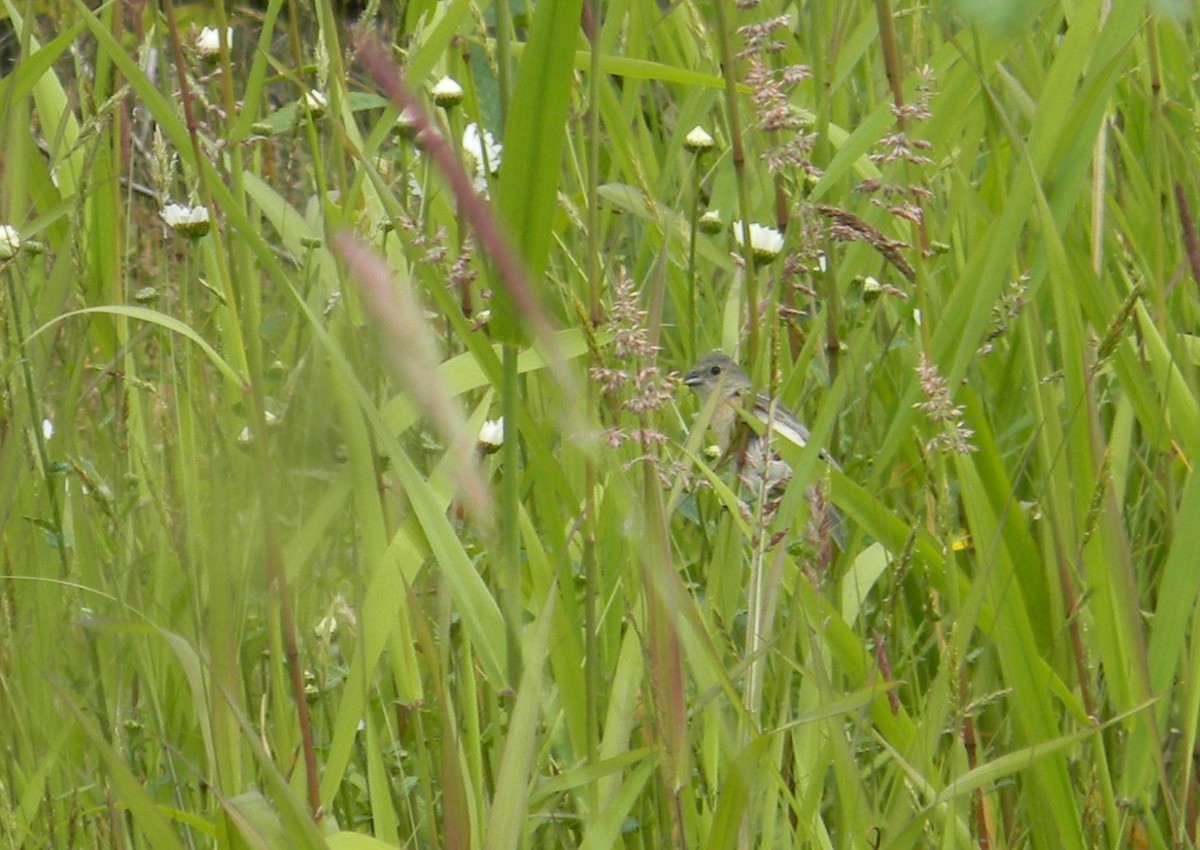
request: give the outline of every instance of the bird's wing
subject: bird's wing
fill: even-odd
[[[760,392],[757,396],[755,408],[755,416],[766,426],[768,414],[772,416],[773,420],[771,427],[772,432],[782,435],[797,446],[802,448],[806,446],[810,435],[808,429],[800,423],[787,407],[777,402],[773,402],[766,394]]]
[[[781,435],[800,448],[804,448],[810,439],[810,432],[803,424],[799,422],[787,407],[777,402],[773,402],[766,394],[760,392],[757,396],[757,403],[755,407],[755,416],[765,427],[769,410],[773,412],[774,423],[771,429],[773,433]],[[841,466],[822,448],[818,456],[840,472]]]

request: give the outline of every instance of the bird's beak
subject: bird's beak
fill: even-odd
[[[691,387],[699,386],[703,381],[702,375],[696,371],[692,371],[687,373],[682,380],[683,385]]]

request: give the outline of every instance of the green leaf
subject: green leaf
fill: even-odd
[[[528,283],[538,291],[554,237],[561,155],[567,127],[567,111],[574,80],[574,47],[578,33],[582,0],[558,0],[538,4],[531,25],[531,33],[521,64],[504,134],[504,174],[498,194],[498,213],[502,224],[525,268]],[[493,309],[492,330],[498,340],[517,343],[522,337],[515,304],[506,288],[496,292]]]
[[[133,306],[114,306],[83,308],[55,317],[38,328],[28,337],[27,342],[52,327],[72,317],[91,314],[103,314],[126,317],[151,323],[184,337],[198,346],[223,375],[239,390],[244,390],[248,384],[247,379],[238,373],[208,342],[189,326],[175,318],[151,309]]]

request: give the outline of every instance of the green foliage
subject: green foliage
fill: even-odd
[[[1198,800],[1200,482],[1200,382],[1196,34],[1169,3],[983,3],[793,2],[461,2],[370,3],[358,30],[332,5],[272,2],[259,11],[65,3],[43,21],[5,2],[11,32],[0,86],[1,218],[23,242],[0,266],[0,834],[4,846],[225,847],[1195,847]],[[739,355],[753,380],[812,426],[808,447],[779,447],[794,474],[770,499],[759,498],[705,447],[712,416],[669,377],[717,346]],[[393,59],[433,127],[408,129],[386,70]],[[734,219],[781,229],[783,253],[742,251]],[[208,233],[173,231],[161,214],[172,203],[208,211]],[[228,51],[201,55],[199,27],[233,27]],[[428,92],[445,75],[462,85],[461,103],[435,107]],[[524,264],[526,293],[499,264],[498,239]],[[482,155],[463,139],[471,123],[505,145]],[[429,132],[446,139],[459,180],[430,156]],[[505,410],[503,449],[473,438]],[[832,505],[846,519],[846,549],[832,545]],[[368,30],[395,49],[371,53]]]

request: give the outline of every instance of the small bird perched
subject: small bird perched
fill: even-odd
[[[787,408],[761,391],[749,399],[753,385],[748,375],[732,358],[720,351],[714,351],[702,357],[683,378],[683,384],[695,390],[703,406],[715,394],[717,398],[709,424],[725,457],[734,454],[737,460],[740,477],[749,490],[777,503],[791,476],[791,466],[770,447],[770,439],[779,435],[801,448],[808,444],[810,433]],[[842,519],[831,506],[828,511],[833,533],[840,549],[844,547]],[[747,413],[763,425],[761,437],[742,419]],[[841,469],[823,450],[820,456],[834,468]]]

